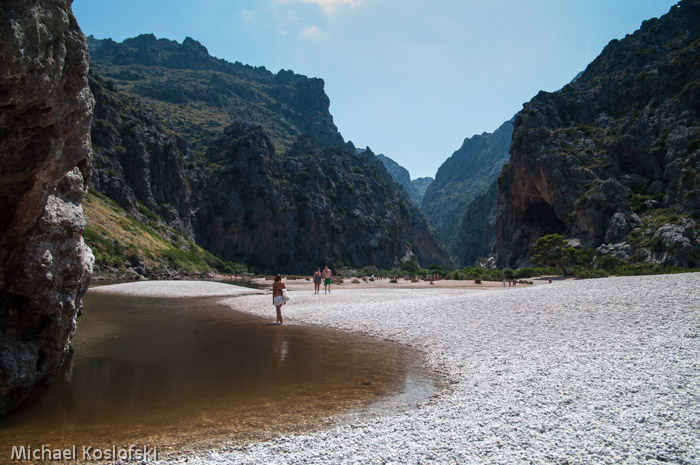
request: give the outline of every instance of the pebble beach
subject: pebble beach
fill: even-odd
[[[686,274],[565,281],[510,289],[403,289],[379,288],[346,290],[337,285],[330,294],[313,295],[313,289],[290,291],[291,301],[282,308],[286,324],[312,324],[357,332],[408,345],[423,353],[428,367],[445,381],[442,391],[417,408],[343,422],[308,434],[279,437],[273,440],[182,456],[179,462],[191,464],[593,464],[700,464],[700,278],[700,274]],[[222,297],[230,307],[275,320],[270,294]],[[165,288],[171,284],[154,282],[144,285]]]

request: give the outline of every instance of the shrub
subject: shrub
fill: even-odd
[[[535,254],[533,258],[534,263],[546,266],[560,266],[564,275],[567,275],[566,265],[575,254],[575,249],[569,246],[565,238],[558,234],[551,234],[540,237],[536,242],[533,247]]]
[[[576,251],[575,256],[575,260],[577,264],[587,267],[592,267],[595,253],[594,249],[587,247],[582,247]]]
[[[609,272],[613,272],[619,267],[624,264],[624,261],[618,258],[611,255],[604,255],[596,258],[596,265],[604,270]]]
[[[417,274],[420,272],[420,268],[418,264],[415,260],[410,260],[412,261],[407,261],[401,264],[399,268],[402,271],[408,274],[413,274],[411,275]]]
[[[155,222],[157,223],[160,219],[158,216],[142,204],[139,204],[137,208],[139,213],[143,215],[150,220]]]
[[[600,278],[609,276],[605,270],[598,268],[593,269],[580,269],[575,271],[575,277],[578,279],[583,279]]]
[[[435,264],[430,264],[428,267],[428,271],[432,272],[433,273],[437,273],[441,275],[445,275],[446,273],[445,269],[439,265]]]

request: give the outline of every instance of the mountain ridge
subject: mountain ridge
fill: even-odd
[[[496,262],[499,267],[526,264],[533,253],[532,246],[539,236],[554,233],[562,234],[576,245],[593,248],[598,256],[611,255],[621,260],[659,263],[665,266],[696,266],[700,258],[697,228],[700,211],[700,83],[700,1],[683,0],[660,18],[644,21],[640,29],[620,40],[612,40],[576,80],[555,93],[539,92],[516,116],[509,163],[499,176],[496,233]]]
[[[93,71],[111,80],[119,91],[142,100],[147,108],[187,138],[194,150],[204,150],[205,141],[238,119],[262,124],[270,134],[277,150],[281,152],[290,148],[295,138],[302,133],[312,135],[323,147],[344,143],[329,111],[330,101],[324,90],[324,81],[319,78],[309,78],[283,69],[275,74],[262,67],[255,67],[211,57],[203,45],[188,37],[181,44],[167,39],[158,39],[152,34],[144,34],[118,43],[110,39],[99,40],[91,36],[87,38]]]
[[[322,264],[391,267],[412,258],[425,266],[434,263],[450,269],[453,265],[438,236],[371,151],[359,156],[352,144],[346,144],[332,122],[328,98],[323,91],[323,81],[283,71],[275,75],[265,70],[206,59],[206,50],[193,40],[178,43],[145,35],[121,43],[88,41],[95,52],[91,84],[98,99],[92,133],[96,151],[93,188],[115,198],[133,217],[146,219],[146,210],[160,215],[168,224],[227,261],[246,262],[265,272],[303,272]],[[151,77],[161,74],[167,78],[170,69],[192,73],[202,86],[191,121],[183,121],[183,115],[169,113],[178,98],[187,98],[187,94],[152,95],[144,90]],[[208,126],[197,132],[203,120],[197,116],[213,110],[223,100],[211,97],[220,90],[221,66],[236,77],[236,94],[250,112],[240,112],[220,120],[221,128]],[[97,70],[108,71],[109,80],[97,76]],[[300,122],[296,125],[284,115],[294,114]],[[303,128],[317,126],[321,127],[307,134]],[[302,228],[313,224],[313,233]],[[258,74],[264,82],[252,80]],[[216,80],[212,92],[208,84]],[[280,94],[284,101],[274,100]],[[162,45],[164,53],[156,53]]]
[[[481,205],[473,204],[472,211],[480,211],[482,216],[470,214],[470,221],[465,225],[467,230],[462,232],[463,219],[473,201],[487,193],[495,182],[501,169],[509,159],[508,151],[512,134],[512,119],[505,122],[492,133],[483,133],[465,139],[461,147],[456,151],[440,166],[434,180],[426,190],[421,207],[429,222],[437,229],[458,265],[471,266],[477,258],[490,256],[495,236],[479,234],[478,242],[469,239],[469,228],[473,227],[480,231],[492,229],[496,206],[495,198],[483,197],[481,201],[489,201],[488,207],[482,212]],[[482,225],[483,220],[489,222],[486,226]]]

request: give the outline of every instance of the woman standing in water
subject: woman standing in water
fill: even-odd
[[[276,274],[274,280],[272,287],[273,293],[273,304],[276,308],[277,316],[277,324],[281,325],[283,322],[281,311],[281,308],[284,304],[283,291],[286,287],[282,279],[280,274]]]

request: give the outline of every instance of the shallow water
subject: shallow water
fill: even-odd
[[[0,459],[8,458],[13,445],[64,447],[87,445],[97,447],[138,445],[158,445],[161,456],[183,449],[267,439],[279,434],[305,431],[333,421],[328,418],[342,412],[388,413],[397,409],[414,407],[436,392],[435,379],[423,368],[419,354],[402,346],[370,338],[317,327],[271,324],[274,308],[269,321],[237,312],[216,303],[216,298],[176,299],[144,298],[87,293],[84,301],[85,309],[69,355],[51,387],[27,403],[22,409],[0,420]]]

